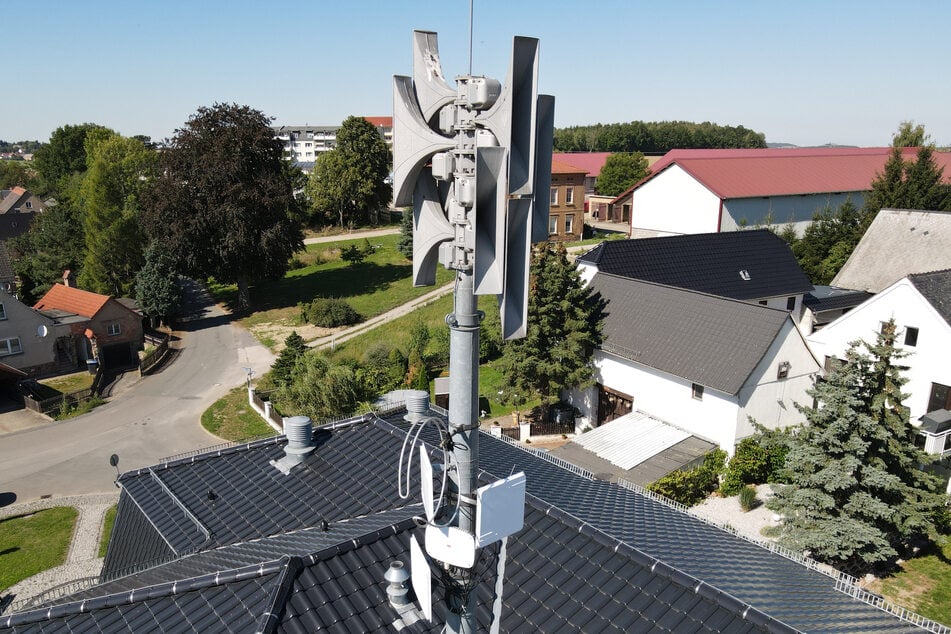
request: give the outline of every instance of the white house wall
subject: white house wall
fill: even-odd
[[[911,418],[913,422],[926,413],[932,382],[951,385],[951,365],[947,360],[951,344],[951,327],[918,292],[907,279],[902,279],[839,318],[813,333],[807,338],[820,361],[829,356],[843,358],[850,342],[861,339],[873,344],[882,323],[894,318],[898,331],[895,346],[912,353],[899,362],[910,367],[905,375],[909,380],[902,390],[910,395],[905,403],[910,409]],[[919,328],[917,346],[909,347],[904,345],[904,332],[907,326]]]
[[[864,204],[864,192],[852,192],[850,193],[830,193],[750,198],[737,198],[724,200],[721,231],[734,231],[741,227],[753,227],[770,225],[781,227],[791,223],[801,237],[806,227],[810,224],[815,213],[827,208],[836,209],[850,199],[858,209]]]
[[[717,196],[681,168],[674,164],[644,184],[633,192],[631,220],[632,226],[632,236],[690,234],[718,231],[720,202]]]
[[[778,335],[739,393],[740,406],[736,426],[736,437],[738,441],[756,432],[749,421],[749,416],[760,424],[772,429],[791,426],[804,422],[804,418],[795,407],[795,403],[810,405],[813,399],[807,394],[821,368],[791,319],[787,319]],[[788,362],[791,366],[786,379],[777,379],[780,362]]]
[[[737,398],[705,387],[702,400],[692,398],[692,382],[611,354],[598,349],[593,356],[594,380],[609,388],[632,396],[634,409],[647,413],[683,429],[692,434],[715,442],[722,448],[732,454],[735,442],[735,431],[738,409]],[[592,414],[596,420],[596,411]]]

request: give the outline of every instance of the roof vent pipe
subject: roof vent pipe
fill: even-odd
[[[397,609],[403,608],[410,605],[408,582],[410,578],[410,574],[406,569],[402,561],[394,560],[383,577],[388,583],[386,591],[390,605]]]
[[[306,455],[312,452],[316,448],[313,441],[312,420],[306,416],[283,417],[283,427],[287,442],[285,449],[285,455],[278,461],[271,461],[271,464],[287,475],[294,466],[303,462]]]
[[[429,409],[429,392],[426,390],[407,390],[405,394],[407,413],[403,418],[410,422],[417,422],[427,416]]]

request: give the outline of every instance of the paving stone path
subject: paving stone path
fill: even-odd
[[[42,572],[18,583],[4,591],[0,596],[1,614],[8,612],[12,602],[20,602],[62,585],[99,575],[104,559],[97,557],[105,512],[118,501],[119,492],[114,493],[50,498],[0,508],[0,519],[27,514],[54,507],[66,506],[76,508],[79,513],[65,564]]]

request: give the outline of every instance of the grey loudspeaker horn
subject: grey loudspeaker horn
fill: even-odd
[[[532,222],[531,239],[532,243],[543,242],[548,239],[548,226],[550,207],[551,167],[552,161],[554,110],[555,98],[550,95],[539,95],[537,109],[536,152],[534,183],[534,204],[532,212]]]
[[[535,155],[535,124],[537,89],[538,59],[538,39],[518,36],[514,38],[512,60],[505,85],[499,98],[490,109],[476,117],[476,122],[488,128],[498,138],[500,145],[509,148],[509,194],[515,196],[532,195],[534,184],[533,178]]]
[[[419,109],[413,87],[412,78],[404,76],[394,76],[393,136],[394,205],[399,206],[407,206],[412,204],[413,190],[420,171],[433,154],[452,148],[455,144],[454,140],[443,136],[433,131],[424,119]]]
[[[454,229],[445,216],[434,181],[428,168],[424,168],[416,181],[413,212],[413,286],[427,286],[435,284],[436,267],[438,260],[439,244],[454,238]]]
[[[417,30],[413,32],[414,44],[413,76],[416,95],[421,113],[427,123],[431,121],[440,108],[453,102],[456,97],[456,90],[447,84],[441,66],[438,48],[437,36],[435,32]]]
[[[507,152],[503,147],[485,147],[476,149],[476,202],[473,209],[475,237],[474,264],[473,272],[474,294],[479,295],[497,295],[502,293],[504,280],[506,204],[506,181],[505,176]]]

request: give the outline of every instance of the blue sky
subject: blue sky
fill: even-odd
[[[902,119],[921,122],[939,145],[951,145],[951,3],[945,1],[861,2],[847,0],[647,2],[631,0],[548,1],[476,0],[472,72],[504,80],[514,34],[540,38],[540,90],[556,96],[556,125],[683,119],[746,126],[765,133],[768,141],[812,144],[886,145]],[[0,140],[45,139],[59,125],[92,121],[124,133],[168,137],[200,106],[232,101],[261,109],[279,124],[338,124],[349,114],[386,115],[392,111],[391,75],[411,73],[411,33],[414,28],[438,31],[444,70],[449,77],[467,72],[469,0],[312,0],[296,3],[235,0],[145,1],[0,0],[0,21],[7,26],[3,52],[6,88],[16,91],[0,101]]]

